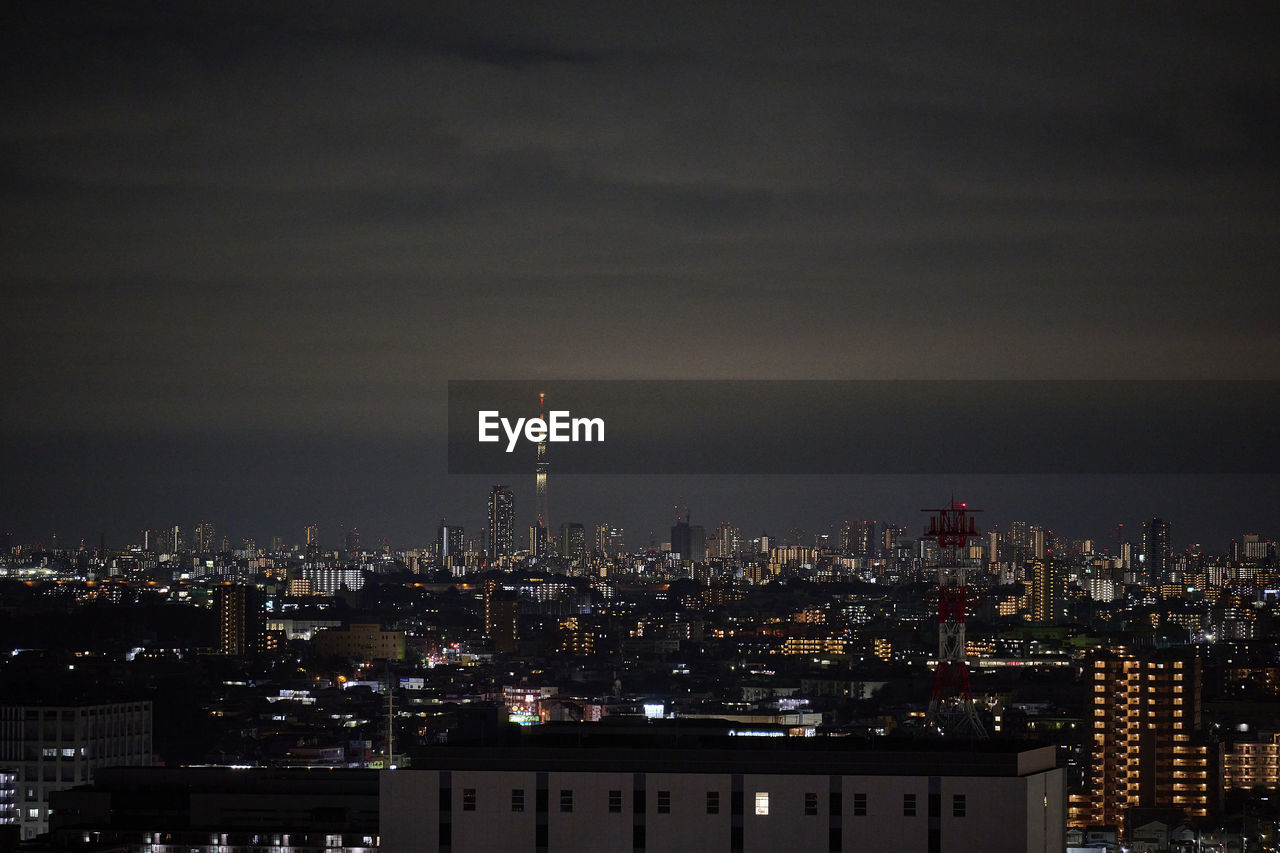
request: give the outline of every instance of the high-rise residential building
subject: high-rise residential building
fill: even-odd
[[[1163,582],[1173,568],[1170,538],[1170,524],[1159,518],[1154,518],[1144,524],[1143,543],[1143,582],[1149,585]]]
[[[489,500],[488,516],[489,522],[489,558],[491,563],[495,563],[512,555],[514,551],[514,497],[512,492],[506,485],[496,484],[492,488]]]
[[[1044,560],[1049,552],[1048,537],[1048,532],[1042,527],[1037,525],[1031,529],[1031,556],[1036,560]]]
[[[1068,577],[1064,566],[1052,559],[1047,558],[1036,561],[1032,568],[1032,583],[1031,616],[1033,622],[1044,625],[1060,625],[1068,620],[1068,599],[1067,595]]]
[[[598,556],[612,556],[612,552],[610,548],[610,524],[601,522],[597,524],[595,528],[595,539],[593,545],[593,551]]]
[[[262,592],[256,586],[226,583],[217,587],[216,602],[219,620],[219,648],[222,654],[239,656],[256,655],[265,650],[265,606]]]
[[[305,543],[304,546],[304,557],[307,563],[312,563],[316,562],[319,556],[318,527],[315,525],[307,525],[304,530]]]
[[[840,538],[840,549],[843,554],[871,559],[877,557],[881,554],[882,541],[878,531],[880,522],[864,520],[847,521],[842,527]]]
[[[107,766],[152,764],[152,707],[149,701],[113,703],[53,705],[17,704],[0,705],[0,780],[12,777],[13,807],[21,839],[30,839],[49,830],[49,793],[93,782],[95,771]]]
[[[1089,766],[1084,791],[1071,797],[1070,825],[1080,827],[1106,825],[1135,827],[1163,811],[1181,809],[1189,819],[1206,817],[1216,805],[1220,784],[1217,746],[1201,735],[1201,675],[1199,659],[1160,656],[1119,648],[1100,654],[1086,671],[1090,688],[1088,752]]]
[[[515,652],[517,648],[519,612],[519,599],[514,591],[506,589],[496,578],[490,577],[485,580],[483,585],[484,603],[484,633],[493,643],[495,653],[502,654]]]
[[[723,522],[717,526],[715,535],[718,543],[717,556],[723,558],[728,558],[742,551],[745,543],[740,529],[727,522]]]

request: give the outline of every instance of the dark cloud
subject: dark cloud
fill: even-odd
[[[211,3],[19,4],[0,27],[0,246],[4,291],[0,330],[12,399],[2,426],[16,436],[51,430],[275,430],[408,435],[442,424],[444,380],[462,377],[1079,377],[1273,378],[1280,357],[1274,277],[1280,209],[1280,59],[1269,39],[1280,13],[1272,4],[1080,3],[995,9],[947,4],[593,4]]]

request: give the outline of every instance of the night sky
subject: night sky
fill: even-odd
[[[6,395],[0,422],[0,525],[17,539],[129,543],[141,528],[209,519],[230,536],[298,540],[309,522],[335,547],[343,524],[407,547],[427,542],[440,515],[479,531],[489,481],[445,475],[445,390],[448,379],[1280,379],[1280,50],[1280,7],[1266,3],[848,4],[31,3],[0,11],[1,336]],[[1276,537],[1277,477],[553,478],[551,519],[623,524],[634,546],[665,526],[682,494],[701,523],[733,520],[747,532],[823,531],[842,518],[871,516],[910,524],[954,489],[1000,523],[1017,518],[1104,538],[1112,525],[1158,514],[1173,521],[1175,542],[1201,538],[1213,551],[1246,530]],[[516,486],[518,512],[531,517],[532,472]]]

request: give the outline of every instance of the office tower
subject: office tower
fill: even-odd
[[[689,523],[689,514],[686,506],[684,519],[677,515],[676,523],[671,529],[671,552],[679,554],[681,559],[696,563],[706,561],[705,536],[705,529],[701,526],[694,526]]]
[[[1160,583],[1167,579],[1169,573],[1172,569],[1172,561],[1169,523],[1159,518],[1153,518],[1144,525],[1143,544],[1143,582],[1149,585]]]
[[[166,554],[176,554],[182,551],[185,545],[180,525],[172,525],[157,532],[157,548],[159,553]]]
[[[152,704],[146,701],[59,705],[5,704],[0,708],[0,777],[13,775],[13,794],[20,837],[25,840],[49,831],[49,793],[94,782],[95,771],[108,766],[152,764]]]
[[[1171,809],[1182,809],[1188,818],[1204,817],[1216,806],[1219,762],[1217,748],[1201,735],[1201,673],[1199,660],[1157,656],[1119,648],[1100,654],[1086,671],[1091,688],[1090,700],[1089,775],[1082,793],[1071,796],[1070,825],[1081,827],[1098,825],[1139,826],[1150,816]]]
[[[195,547],[196,552],[201,554],[213,552],[216,548],[215,533],[215,529],[212,523],[201,521],[196,526],[194,531]]]
[[[265,648],[265,613],[263,596],[258,587],[228,583],[218,586],[216,597],[219,619],[219,647],[222,654],[227,655],[246,656],[260,654]]]
[[[570,559],[578,559],[584,556],[586,551],[586,536],[584,527],[581,523],[571,522],[563,522],[560,529],[559,546],[561,556]]]
[[[1068,620],[1068,603],[1067,594],[1068,580],[1065,568],[1051,559],[1041,559],[1034,562],[1032,574],[1032,590],[1031,613],[1033,622],[1044,625],[1060,625]]]
[[[270,539],[270,551],[273,555],[281,552],[283,547],[283,539],[278,535],[273,535]]]
[[[510,557],[514,550],[514,495],[506,485],[493,485],[489,500],[489,556],[491,563]]]
[[[461,526],[448,525],[442,518],[437,531],[437,551],[441,565],[447,567],[460,566],[464,565],[464,556],[466,547],[465,528]]]
[[[1033,559],[1038,560],[1044,560],[1048,552],[1047,533],[1044,528],[1038,526],[1034,526],[1031,532],[1031,554]]]
[[[360,539],[357,527],[352,527],[345,532],[345,551],[348,559],[358,555],[360,550]]]
[[[548,493],[548,472],[547,449],[548,443],[545,439],[537,444],[535,472],[535,521],[534,526],[541,529],[542,534],[531,536],[531,553],[536,556],[543,556],[546,551],[546,532],[549,528]],[[545,423],[545,394],[539,394],[539,416]],[[535,550],[539,547],[543,550]]]

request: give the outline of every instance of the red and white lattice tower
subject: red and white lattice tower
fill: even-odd
[[[966,658],[965,622],[967,599],[965,571],[967,542],[980,536],[971,513],[982,512],[956,502],[953,497],[949,507],[922,511],[933,513],[926,538],[936,540],[939,548],[938,575],[938,607],[939,657],[927,717],[928,724],[948,732],[976,737],[986,737],[986,732],[974,704]]]

